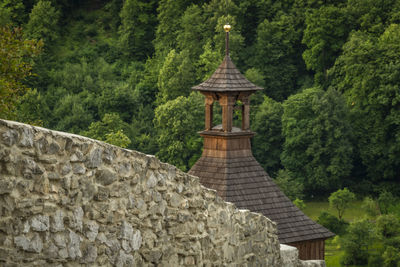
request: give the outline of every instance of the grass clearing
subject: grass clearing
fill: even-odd
[[[305,201],[306,207],[303,211],[305,214],[315,221],[316,221],[318,217],[322,211],[325,211],[335,216],[338,216],[337,210],[329,206],[329,202],[327,201]],[[345,212],[343,217],[345,221],[351,222],[362,218],[367,215],[365,213],[361,208],[362,204],[362,201],[358,200],[351,203],[350,206]]]

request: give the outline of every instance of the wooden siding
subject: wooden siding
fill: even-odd
[[[228,136],[212,136],[201,134],[204,139],[204,144],[202,156],[209,157],[222,158],[226,158],[245,157],[252,156],[250,139],[253,135],[253,133],[250,133],[246,136],[236,136],[232,135]]]
[[[299,258],[302,260],[324,260],[325,244],[324,239],[319,239],[315,240],[311,240],[299,242],[290,243],[286,244],[295,247],[299,250]]]

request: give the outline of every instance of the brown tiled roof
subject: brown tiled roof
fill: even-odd
[[[191,88],[194,90],[205,91],[222,92],[245,91],[252,91],[261,90],[263,89],[255,85],[246,79],[239,71],[231,60],[229,56],[225,56],[224,60],[218,68],[212,75],[209,79],[200,84]]]
[[[199,177],[202,184],[207,187],[217,190],[219,195],[225,200],[236,204],[238,208],[247,209],[252,211],[261,213],[277,223],[278,227],[278,234],[280,242],[285,244],[302,241],[317,239],[325,239],[334,236],[330,231],[313,221],[294,205],[281,191],[278,187],[259,164],[253,156],[234,158],[215,158],[202,156],[188,173]]]

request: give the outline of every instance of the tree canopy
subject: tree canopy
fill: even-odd
[[[400,20],[400,5],[398,0],[296,0],[292,1],[248,0],[163,0],[159,1],[131,0],[74,1],[60,0],[2,0],[0,4],[0,117],[16,119],[54,129],[76,133],[87,133],[92,137],[110,141],[123,140],[119,145],[157,155],[164,160],[188,171],[201,152],[201,139],[196,133],[203,128],[203,104],[200,96],[191,93],[191,87],[207,79],[223,60],[225,35],[222,26],[227,22],[233,26],[230,35],[230,54],[238,69],[256,84],[265,88],[252,97],[251,126],[256,133],[252,146],[254,155],[273,178],[279,178],[283,184],[301,185],[305,192],[295,192],[306,197],[325,196],[345,186],[358,193],[364,194],[389,191],[394,195],[400,195],[400,92],[399,88]],[[93,134],[102,128],[102,135]]]
[[[14,111],[15,111],[18,99],[27,92],[29,88],[26,83],[28,77],[33,75],[32,71],[33,65],[33,58],[39,54],[43,43],[40,41],[32,40],[28,40],[24,38],[21,28],[16,28],[4,26],[0,26],[0,106],[0,117],[7,118],[11,118],[15,117]]]
[[[294,177],[300,180],[304,185],[309,194],[319,190],[324,190],[328,192],[335,189],[346,178],[350,175],[352,164],[351,129],[347,117],[348,111],[343,98],[338,92],[333,89],[325,91],[317,87],[304,90],[303,92],[293,95],[286,100],[283,105],[284,110],[282,118],[282,134],[285,139],[281,156],[283,166],[293,173]]]
[[[175,165],[184,170],[188,170],[191,165],[193,165],[200,156],[202,148],[202,138],[196,133],[202,129],[203,123],[201,119],[203,112],[203,104],[204,98],[197,92],[193,92],[187,97],[181,96],[162,105],[158,106],[155,112],[154,124],[159,136],[157,141],[160,148],[157,154],[161,159],[170,162]]]
[[[400,86],[400,62],[398,56],[400,52],[400,25],[392,24],[379,36],[372,36],[366,33],[360,32],[353,33],[343,48],[344,52],[337,60],[335,67],[331,70],[333,78],[333,85],[345,95],[350,106],[353,118],[356,136],[358,140],[357,147],[364,165],[367,169],[367,174],[375,181],[384,179],[390,180],[399,178],[400,160]]]
[[[59,34],[58,31],[58,22],[60,15],[59,11],[57,11],[50,1],[39,0],[36,4],[32,9],[29,16],[29,20],[26,26],[26,31],[25,33],[28,38],[33,39],[39,40],[43,40],[45,45],[49,45],[57,39]]]

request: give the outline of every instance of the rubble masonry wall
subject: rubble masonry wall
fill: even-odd
[[[238,209],[232,204],[224,202],[213,190],[207,189],[200,184],[198,178],[185,173],[170,165],[161,162],[153,156],[121,148],[80,136],[50,130],[10,121],[0,120],[0,266],[7,266],[225,266],[281,266],[281,260],[276,224],[260,214]]]

